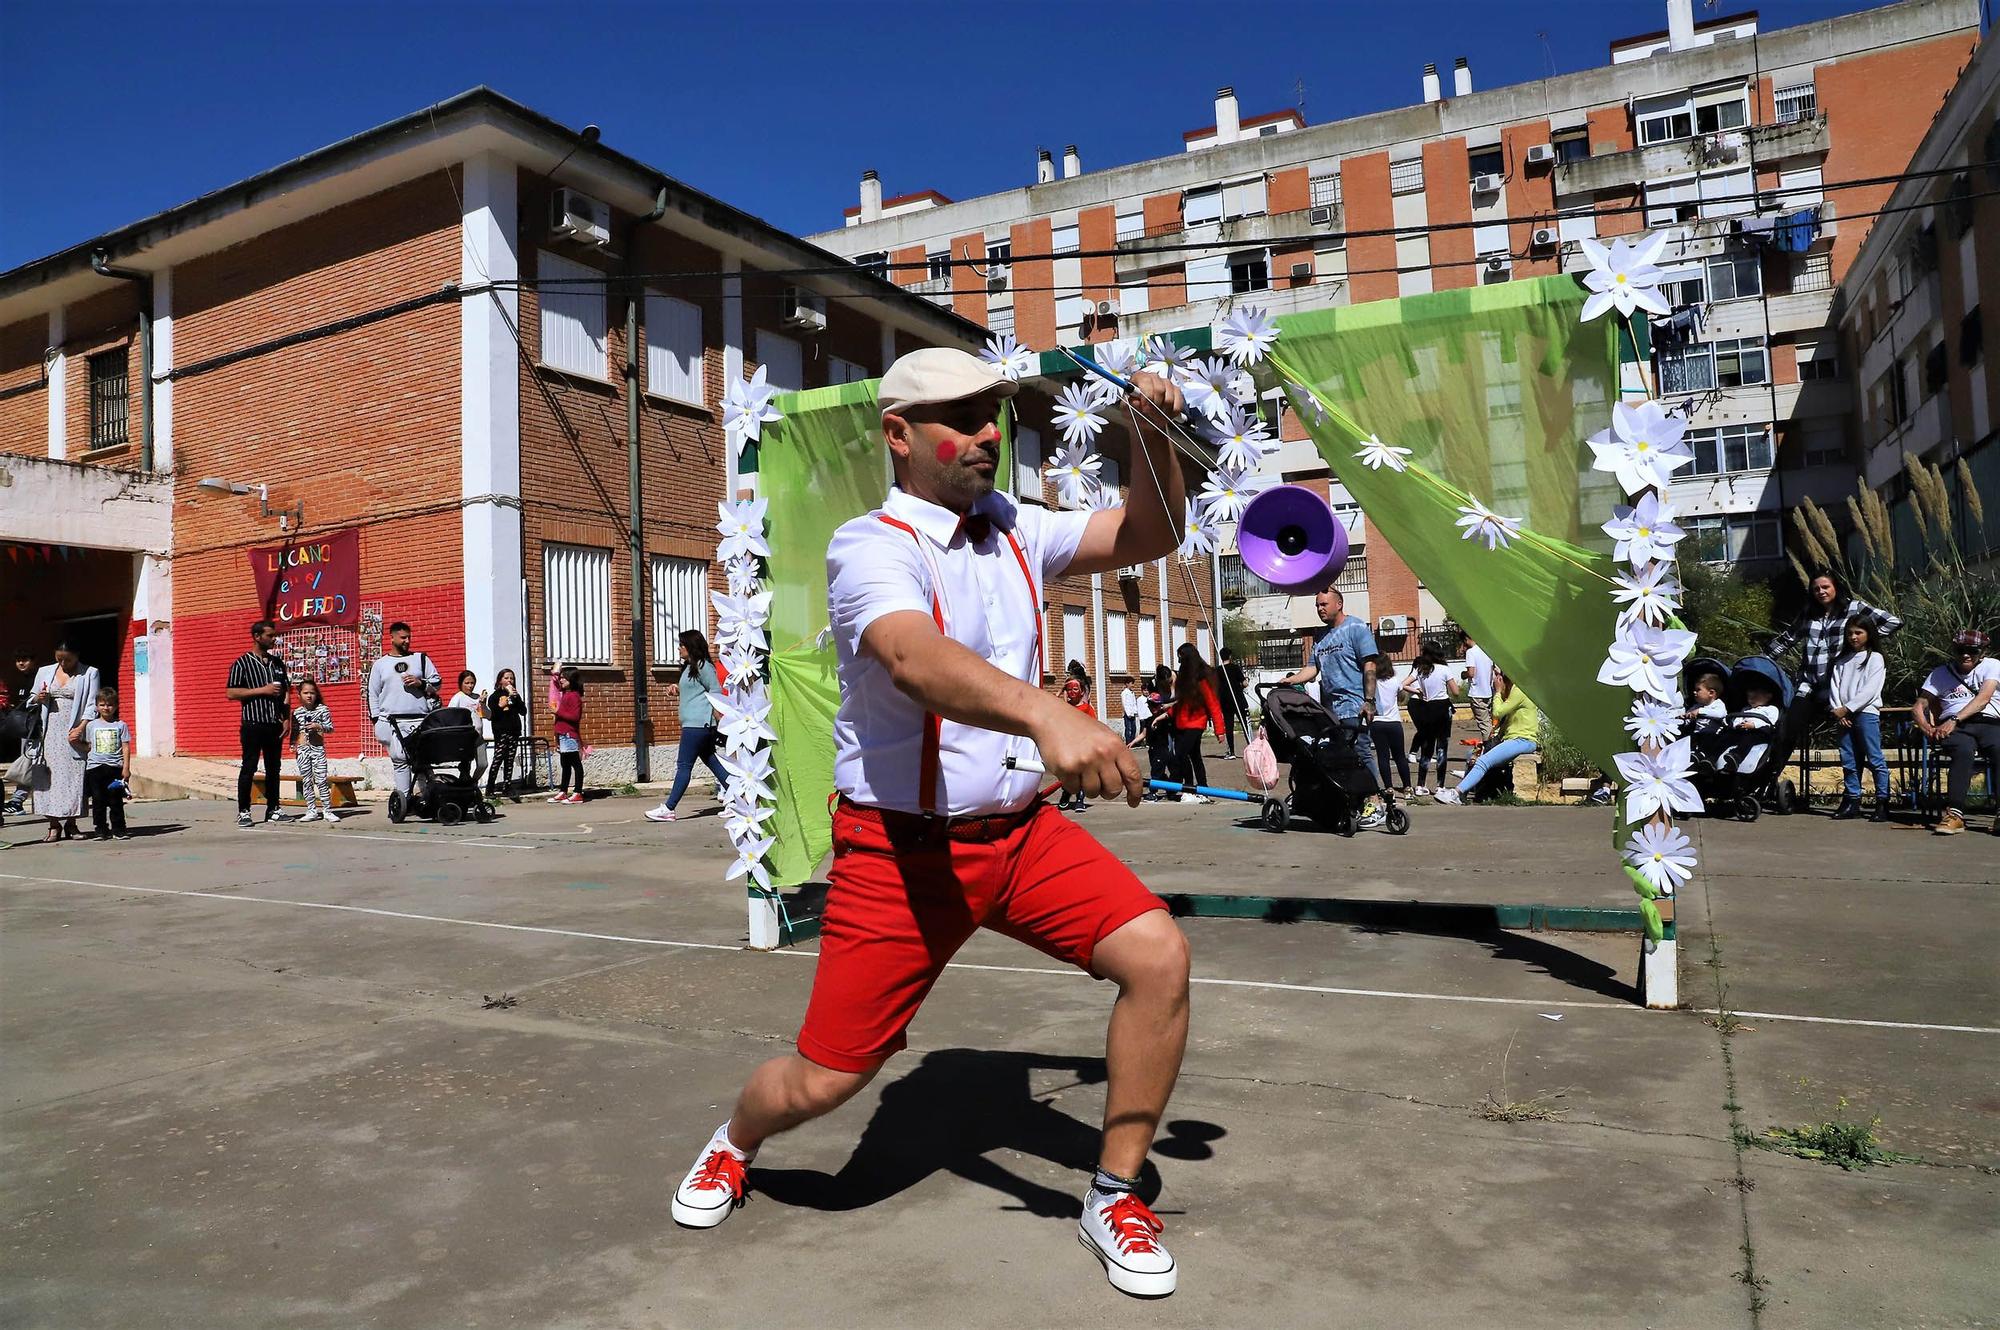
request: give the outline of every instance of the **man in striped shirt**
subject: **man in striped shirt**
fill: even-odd
[[[253,781],[260,756],[265,770],[265,822],[283,822],[293,820],[280,809],[280,777],[283,738],[288,714],[286,665],[276,651],[277,635],[274,623],[261,619],[249,627],[253,648],[237,658],[230,668],[226,684],[226,696],[242,705],[240,730],[241,758],[237,786],[239,827],[251,827],[250,801]]]

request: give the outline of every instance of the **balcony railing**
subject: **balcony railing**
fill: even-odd
[[[1705,145],[1716,136],[1700,135],[1556,164],[1555,184],[1558,195],[1630,186],[1646,180],[1683,176],[1700,170],[1711,173],[1724,168],[1704,162]],[[1829,135],[1825,114],[1819,113],[1786,123],[1751,127],[1747,151],[1741,151],[1727,169],[1743,169],[1753,157],[1759,165],[1770,165],[1778,159],[1828,151]]]

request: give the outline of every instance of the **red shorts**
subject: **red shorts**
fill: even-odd
[[[1044,803],[1017,821],[997,820],[977,839],[948,838],[911,815],[888,813],[842,801],[834,813],[832,884],[821,919],[819,961],[797,1051],[816,1064],[838,1071],[864,1073],[907,1045],[905,1031],[948,961],[979,927],[988,927],[1089,972],[1094,949],[1103,938],[1140,915],[1168,907],[1092,836]]]

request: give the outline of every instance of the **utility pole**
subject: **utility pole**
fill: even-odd
[[[640,375],[636,355],[643,290],[636,281],[628,281],[626,294],[625,373],[629,513],[627,535],[630,576],[630,644],[632,665],[635,781],[650,781],[650,727],[648,689],[650,662],[647,655],[646,618],[646,573],[643,528],[641,464]],[[625,260],[628,275],[638,271],[637,242],[643,227],[663,216],[669,199],[664,185],[660,188],[652,213],[636,219],[628,230]]]

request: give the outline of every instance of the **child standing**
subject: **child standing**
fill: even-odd
[[[553,726],[561,771],[559,791],[547,802],[567,804],[584,803],[584,778],[581,749],[580,723],[583,707],[583,686],[577,669],[558,664],[550,676],[548,699],[554,718]],[[575,781],[574,791],[570,790],[572,774]]]
[[[294,748],[301,788],[307,805],[302,821],[321,820],[337,826],[339,820],[332,810],[328,765],[323,738],[335,728],[328,708],[316,679],[305,679],[298,685],[297,704],[292,714],[290,736]]]
[[[493,757],[488,772],[486,791],[489,799],[496,793],[496,782],[504,782],[501,789],[518,804],[520,798],[514,792],[514,764],[516,750],[523,727],[525,712],[513,669],[502,668],[497,674],[494,688],[486,700],[487,719],[493,735]]]
[[[1861,761],[1865,759],[1874,776],[1876,804],[1869,821],[1888,822],[1890,776],[1881,741],[1879,710],[1886,676],[1886,661],[1879,649],[1876,622],[1872,615],[1857,615],[1846,623],[1844,648],[1833,664],[1829,692],[1830,710],[1840,725],[1839,746],[1845,778],[1843,799],[1833,818],[1847,820],[1861,815]]]
[[[96,839],[130,839],[122,809],[129,779],[129,761],[132,739],[128,726],[117,718],[118,702],[116,690],[101,688],[96,699],[96,716],[86,722],[84,740],[86,748],[85,792],[90,802]]]
[[[1062,687],[1062,697],[1068,704],[1094,719],[1098,716],[1088,699],[1084,684],[1072,675],[1066,679]],[[1064,811],[1079,812],[1086,811],[1089,805],[1079,789],[1073,796],[1065,795],[1058,800],[1058,807]]]

